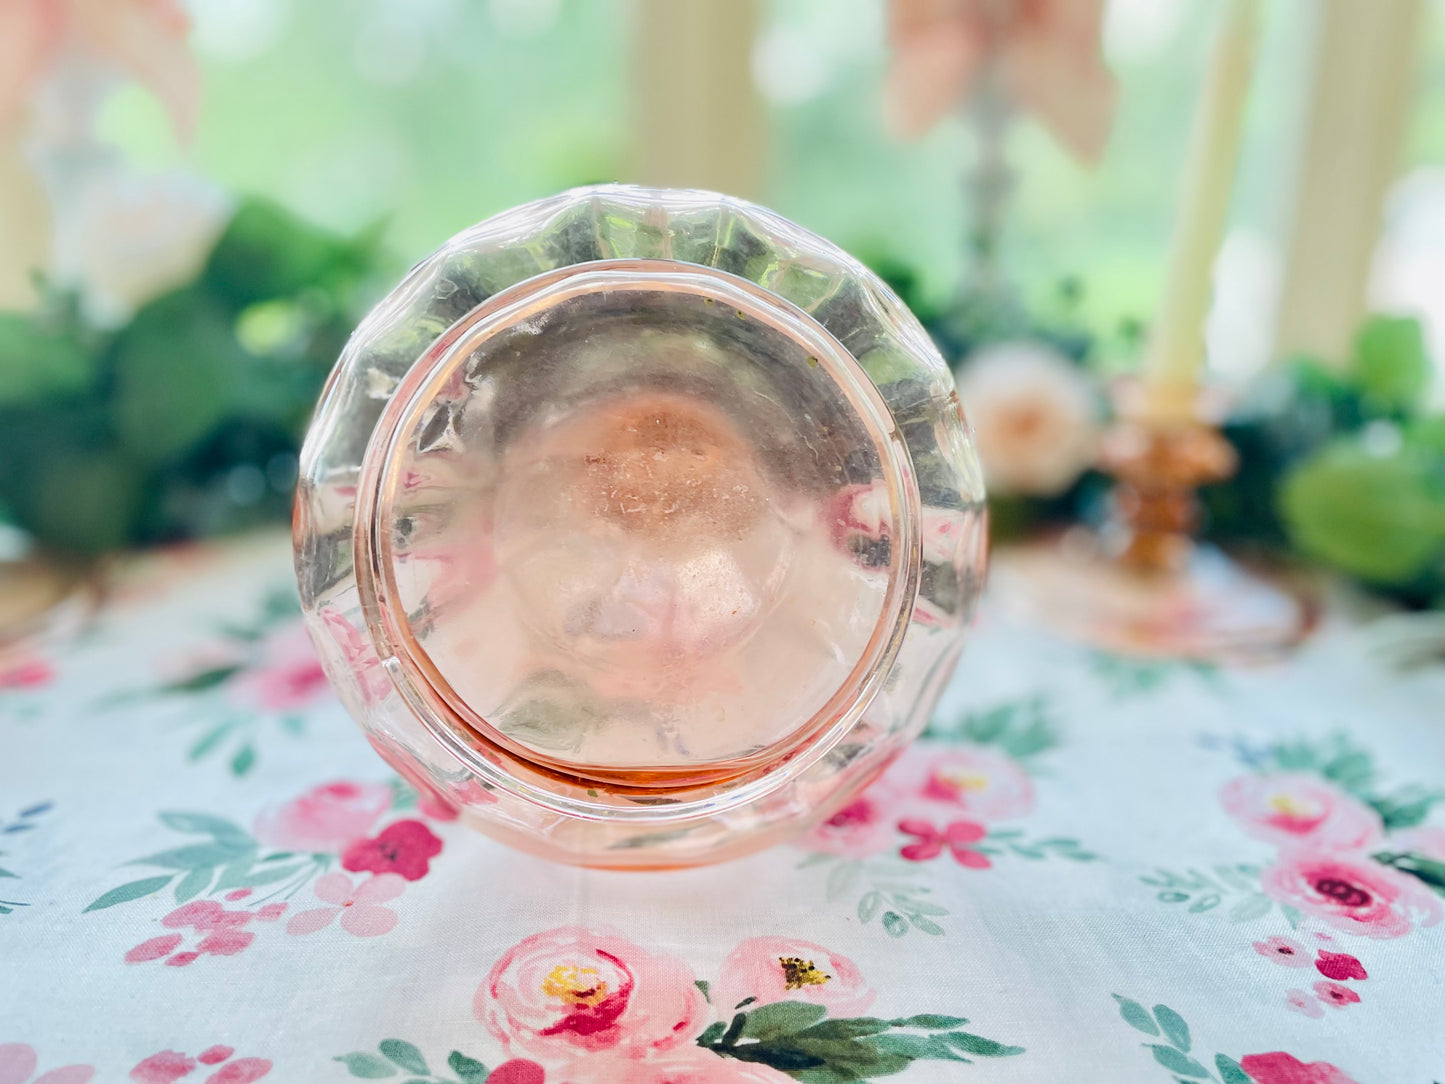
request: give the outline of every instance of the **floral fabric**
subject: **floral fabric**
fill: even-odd
[[[781,1084],[885,1079],[1033,1084],[1428,1084],[1445,1076],[1445,665],[1397,671],[1370,650],[1367,625],[1336,613],[1290,661],[1248,670],[1119,660],[1011,623],[988,607],[928,733],[861,797],[795,844],[717,868],[644,876],[553,867],[471,833],[449,808],[388,771],[331,694],[299,630],[285,538],[263,537],[140,559],[87,628],[0,647],[0,1084],[317,1082],[388,1078],[399,1084]]]

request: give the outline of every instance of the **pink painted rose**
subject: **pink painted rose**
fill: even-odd
[[[1034,790],[1032,781],[1016,760],[1004,753],[985,747],[948,750],[931,756],[923,766],[919,792],[924,799],[957,807],[980,821],[992,821],[1026,816],[1034,806]]]
[[[868,786],[849,803],[813,828],[799,843],[807,849],[850,859],[861,859],[885,852],[892,847],[896,838],[895,822],[903,793],[891,770]]]
[[[0,1084],[22,1084],[29,1079],[38,1066],[38,1055],[32,1047],[23,1043],[0,1043]],[[50,1070],[33,1080],[30,1084],[86,1084],[93,1078],[94,1070],[91,1066],[74,1064]]]
[[[815,943],[783,937],[758,937],[746,940],[736,947],[723,962],[717,982],[712,987],[712,1002],[724,1019],[729,1019],[736,1005],[748,998],[755,998],[755,1005],[784,1001],[798,1001],[824,1005],[834,1017],[860,1015],[871,1006],[876,994],[866,986],[856,965],[850,960]]]
[[[1261,886],[1269,896],[1341,930],[1378,939],[1398,937],[1408,933],[1414,925],[1432,926],[1443,917],[1439,899],[1419,881],[1366,858],[1321,851],[1286,851],[1261,874]]]
[[[428,873],[430,860],[442,851],[442,842],[424,823],[414,820],[402,820],[391,824],[374,838],[357,840],[348,847],[342,858],[342,867],[353,872],[395,873],[410,881],[418,881]]]
[[[1308,967],[1310,963],[1308,952],[1302,944],[1290,938],[1281,936],[1272,936],[1264,941],[1253,943],[1253,947],[1257,953],[1283,966],[1294,968]]]
[[[495,1067],[486,1078],[489,1084],[545,1084],[545,1069],[540,1065],[527,1059],[511,1059]]]
[[[376,821],[391,804],[391,789],[383,784],[336,781],[317,786],[289,803],[264,811],[258,818],[253,828],[256,838],[270,846],[289,851],[319,853],[338,853],[351,841],[365,836]]]
[[[298,621],[286,625],[269,636],[261,648],[262,660],[260,664],[238,674],[230,683],[230,691],[241,702],[268,711],[292,711],[307,706],[319,697],[329,694],[329,684],[304,625]]]
[[[1360,1084],[1330,1063],[1318,1062],[1306,1064],[1289,1054],[1281,1052],[1248,1055],[1240,1060],[1240,1065],[1256,1084]]]
[[[1320,950],[1315,965],[1316,969],[1328,979],[1341,981],[1350,980],[1364,980],[1369,977],[1362,964],[1355,956],[1345,953],[1336,953]]]
[[[1285,998],[1287,1008],[1313,1019],[1318,1019],[1324,1016],[1324,1011],[1317,998],[1304,990],[1296,988],[1288,991]]]
[[[287,934],[302,935],[313,933],[327,926],[339,915],[341,928],[356,937],[373,937],[383,935],[395,927],[398,917],[395,911],[380,905],[401,896],[407,882],[396,873],[383,873],[355,883],[343,873],[328,873],[317,879],[313,893],[327,906],[297,913],[287,922]]]
[[[513,1056],[533,1059],[550,1069],[586,1065],[599,1054],[638,1059],[688,1043],[707,1022],[707,1005],[687,964],[677,957],[652,954],[613,931],[595,932],[576,927],[563,927],[530,936],[502,955],[474,997],[474,1014]]]
[[[1238,778],[1225,785],[1220,794],[1222,805],[1247,834],[1279,846],[1293,846],[1305,843],[1314,848],[1347,851],[1359,850],[1377,843],[1384,833],[1378,812],[1318,777],[1296,773],[1266,776],[1252,775]]]

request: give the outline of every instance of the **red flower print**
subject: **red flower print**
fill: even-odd
[[[1304,990],[1296,988],[1287,992],[1285,1000],[1288,1008],[1313,1019],[1319,1019],[1324,1015],[1324,1011],[1317,999],[1309,993]]]
[[[909,861],[922,862],[938,857],[946,846],[960,865],[975,869],[989,869],[992,861],[984,854],[968,846],[985,838],[988,832],[982,825],[967,821],[950,822],[941,832],[929,822],[918,819],[907,819],[899,823],[898,828],[906,834],[916,837],[917,842],[904,845],[898,853]]]
[[[1304,946],[1290,938],[1281,936],[1273,936],[1264,941],[1252,943],[1255,951],[1281,965],[1293,968],[1308,967],[1310,962],[1307,951]]]
[[[403,820],[390,825],[374,838],[359,840],[349,846],[343,854],[342,867],[353,872],[395,873],[410,881],[420,880],[429,871],[429,860],[442,851],[442,842],[424,823],[414,820]]]
[[[1323,1062],[1303,1063],[1291,1055],[1283,1052],[1248,1055],[1240,1060],[1240,1065],[1256,1084],[1360,1084],[1352,1078],[1331,1064]]]
[[[542,1066],[535,1062],[523,1059],[511,1059],[497,1066],[487,1077],[488,1084],[544,1084],[545,1072]]]
[[[1352,989],[1339,983],[1331,981],[1321,981],[1315,983],[1313,987],[1316,995],[1323,1004],[1337,1008],[1343,1008],[1350,1004],[1359,1003],[1362,998]]]
[[[1366,979],[1368,975],[1360,961],[1352,955],[1345,953],[1336,953],[1320,950],[1314,967],[1326,978],[1334,980]]]

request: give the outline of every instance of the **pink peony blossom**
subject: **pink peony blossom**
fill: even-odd
[[[754,998],[758,1005],[784,1001],[797,1001],[825,1005],[832,1016],[855,1016],[867,1010],[875,998],[874,992],[866,986],[857,966],[849,959],[814,943],[782,937],[759,937],[746,940],[736,947],[723,962],[717,982],[712,987],[713,1004],[724,1019],[729,1019],[735,1007],[746,998]]]
[[[1285,1000],[1288,1008],[1313,1019],[1318,1019],[1324,1016],[1324,1011],[1317,998],[1304,990],[1296,988],[1287,992]]]
[[[1409,932],[1415,924],[1432,926],[1442,918],[1442,906],[1433,893],[1417,880],[1366,858],[1328,852],[1286,851],[1261,874],[1261,886],[1267,894],[1282,904],[1290,905],[1341,930],[1374,938],[1394,938]]]
[[[1298,942],[1284,936],[1273,936],[1262,942],[1254,942],[1253,946],[1256,952],[1283,966],[1294,968],[1309,967],[1310,961],[1306,948]]]
[[[1359,960],[1351,954],[1329,952],[1321,950],[1315,963],[1316,969],[1326,978],[1336,980],[1364,980],[1368,978],[1368,974]]]
[[[926,800],[958,807],[976,820],[989,821],[1022,817],[1031,812],[1034,804],[1034,790],[1032,780],[1015,759],[1003,753],[985,746],[947,751],[930,756],[923,768],[917,792]]]
[[[850,859],[861,859],[885,852],[893,846],[896,836],[894,824],[903,793],[890,771],[865,789],[849,803],[817,825],[800,841],[800,845],[810,850]]]
[[[338,853],[352,841],[365,836],[375,822],[390,806],[392,790],[384,784],[337,781],[320,785],[284,805],[264,811],[253,825],[254,836],[267,845],[289,851],[319,853]]]
[[[1219,796],[1225,809],[1249,835],[1279,846],[1292,846],[1306,843],[1315,848],[1349,851],[1359,850],[1377,843],[1384,833],[1378,812],[1321,779],[1306,774],[1291,773],[1266,776],[1252,775],[1238,778],[1225,785]]]
[[[245,704],[267,711],[291,711],[307,706],[319,697],[329,694],[329,684],[304,625],[297,621],[270,635],[262,648],[262,664],[235,675],[229,685],[232,694]]]
[[[340,926],[347,932],[358,937],[373,937],[383,935],[395,927],[398,917],[395,911],[380,905],[401,896],[407,882],[396,873],[382,873],[353,884],[346,874],[329,872],[318,879],[313,889],[317,898],[330,906],[298,912],[287,922],[287,934],[302,935],[313,933],[327,926],[340,914]]]
[[[348,847],[342,858],[343,868],[353,872],[395,873],[410,881],[420,880],[429,871],[429,860],[442,851],[442,843],[423,822],[413,820],[401,820],[390,825],[374,838],[357,840]]]
[[[595,932],[576,927],[562,927],[525,938],[500,958],[475,994],[474,1014],[514,1057],[531,1058],[550,1069],[592,1064],[587,1060],[607,1051],[614,1057],[638,1059],[691,1042],[707,1021],[707,1005],[688,966],[678,957],[653,954],[614,932]]]
[[[1289,1054],[1281,1052],[1248,1055],[1240,1060],[1240,1065],[1256,1084],[1360,1084],[1330,1063],[1318,1062],[1306,1064]]]

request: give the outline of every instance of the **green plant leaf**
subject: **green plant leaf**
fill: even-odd
[[[149,865],[178,870],[189,870],[203,867],[207,868],[226,864],[237,857],[237,852],[232,848],[216,843],[190,845],[159,852],[130,861],[126,865]]]
[[[216,748],[227,735],[237,726],[237,720],[227,720],[211,728],[196,742],[188,752],[187,759],[192,762],[197,761]]]
[[[837,900],[847,893],[857,881],[861,873],[861,864],[855,861],[846,861],[840,863],[829,872],[826,882],[826,898],[830,901]]]
[[[168,874],[141,879],[124,884],[105,893],[85,908],[83,913],[105,909],[146,896],[158,891],[169,883],[174,875]]]
[[[174,891],[175,898],[177,903],[185,903],[202,893],[210,883],[215,871],[209,866],[192,868],[177,884]]]
[[[238,665],[224,665],[203,670],[189,677],[164,686],[161,691],[165,693],[178,693],[191,694],[204,692],[223,684],[243,668]],[[228,725],[234,725],[237,720],[231,720]]]
[[[941,926],[931,920],[920,915],[909,915],[908,920],[913,926],[921,932],[934,936],[942,936],[945,932]]]
[[[248,742],[234,755],[230,762],[230,770],[236,777],[243,777],[253,768],[256,761],[256,754],[253,746]]]
[[[96,358],[75,335],[59,328],[45,327],[42,318],[11,312],[0,312],[0,406],[11,407],[85,392],[94,382],[96,374]]]
[[[1137,1001],[1113,994],[1114,998],[1119,1005],[1120,1013],[1125,1022],[1135,1029],[1151,1036],[1158,1036],[1160,1031],[1151,1014]]]
[[[806,1002],[783,1001],[763,1005],[747,1013],[742,1032],[742,1037],[763,1040],[767,1040],[799,1032],[816,1024],[826,1017],[826,1007]]]
[[[864,894],[860,899],[857,908],[857,914],[860,922],[867,923],[876,915],[883,899],[882,893],[876,890]]]
[[[1396,415],[1410,413],[1423,397],[1431,376],[1431,369],[1419,321],[1408,317],[1373,316],[1365,321],[1356,336],[1350,375],[1367,406],[1379,413]]]
[[[367,1079],[379,1079],[397,1075],[398,1070],[384,1059],[369,1053],[356,1052],[332,1058],[344,1064],[352,1076]]]
[[[968,1019],[936,1014],[919,1014],[909,1017],[890,1020],[889,1024],[896,1027],[919,1028],[929,1030],[944,1030],[960,1027],[968,1024]]]
[[[710,1001],[710,984],[704,980],[695,980],[694,984],[704,996],[705,1000]]]
[[[486,1067],[483,1063],[467,1056],[453,1049],[448,1058],[448,1065],[464,1084],[482,1084],[488,1074]]]
[[[1190,1051],[1191,1043],[1190,1031],[1187,1024],[1180,1015],[1166,1005],[1156,1004],[1153,1009],[1154,1018],[1162,1029],[1165,1037],[1179,1050],[1186,1053]]]
[[[718,1043],[727,1030],[727,1026],[719,1020],[708,1026],[699,1036],[697,1040],[698,1045],[710,1048]]]
[[[179,832],[208,834],[221,845],[238,854],[255,849],[257,844],[250,834],[227,820],[206,814],[187,812],[162,812],[157,817],[163,824]]]
[[[1223,1084],[1253,1084],[1252,1078],[1245,1072],[1237,1061],[1223,1054],[1215,1054],[1215,1064]]]
[[[952,1046],[963,1052],[981,1057],[1006,1057],[1024,1053],[1024,1048],[997,1042],[971,1033],[952,1031],[944,1034],[943,1038]]]
[[[429,1069],[420,1049],[413,1044],[399,1039],[387,1039],[380,1042],[378,1048],[384,1057],[402,1068],[414,1073],[429,1075]]]
[[[1231,922],[1238,923],[1250,921],[1264,916],[1270,911],[1273,905],[1269,897],[1258,893],[1249,896],[1238,902],[1230,911],[1228,916]]]
[[[1155,1044],[1148,1044],[1157,1062],[1170,1071],[1185,1077],[1200,1079],[1206,1079],[1210,1076],[1206,1068],[1174,1047]]]
[[[890,910],[884,912],[881,921],[887,933],[895,938],[905,936],[909,929],[909,923],[904,917]]]

